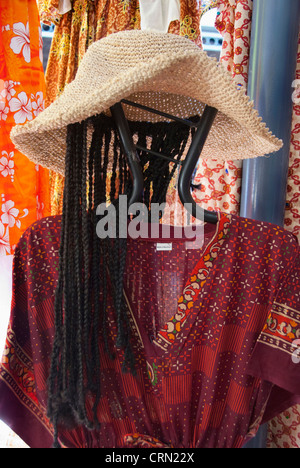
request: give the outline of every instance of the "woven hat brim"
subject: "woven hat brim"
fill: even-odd
[[[74,81],[67,86],[59,98],[34,120],[22,126],[17,126],[12,130],[11,137],[16,147],[34,162],[64,175],[66,143],[66,133],[68,124],[82,121],[91,116],[108,111],[112,105],[124,98],[185,118],[202,114],[205,105],[213,106],[219,110],[200,157],[214,159],[219,161],[245,159],[266,155],[279,150],[283,143],[270,132],[259,116],[252,103],[242,90],[238,90],[231,78],[224,68],[202,51],[198,50],[175,54],[162,54],[123,71],[104,82],[100,72],[89,79],[88,70],[92,61],[92,54],[97,52],[96,47],[91,46],[90,57],[84,58]],[[157,120],[158,116],[150,115],[139,109],[125,106],[125,113],[130,120]]]

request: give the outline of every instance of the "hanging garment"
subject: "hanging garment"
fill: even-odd
[[[272,224],[221,214],[217,225],[205,225],[202,248],[190,248],[185,239],[180,239],[173,226],[168,236],[145,239],[128,239],[128,255],[124,288],[136,362],[136,376],[121,371],[125,351],[115,350],[115,359],[111,360],[105,351],[103,340],[99,338],[101,377],[101,396],[97,409],[100,429],[91,430],[75,424],[59,430],[59,441],[66,447],[151,447],[200,448],[241,447],[248,438],[254,436],[260,424],[300,401],[300,274],[299,246],[293,235]],[[46,416],[47,384],[54,331],[54,293],[58,277],[61,216],[44,218],[27,230],[17,247],[14,266],[13,306],[0,373],[0,416],[30,447],[50,447],[54,437]],[[108,301],[109,331],[109,346],[113,351],[117,330],[113,309]],[[90,412],[95,401],[93,395],[87,395],[86,405]],[[165,244],[159,250],[156,244]]]
[[[297,63],[295,80],[292,84],[293,113],[292,122],[289,168],[287,186],[287,201],[285,214],[284,227],[293,232],[300,240],[300,202],[299,179],[299,162],[300,140],[300,30],[299,32]]]
[[[285,228],[292,232],[300,239],[300,226],[299,222],[300,216],[299,200],[300,202],[299,181],[299,169],[300,131],[300,96],[299,92],[300,78],[300,37],[299,35],[298,53],[296,75],[296,79],[293,84],[294,88],[293,98],[294,104],[293,108],[292,133],[290,151],[290,160],[287,187],[287,200],[284,224]],[[290,408],[269,422],[268,429],[267,448],[300,448],[300,405]]]
[[[216,17],[215,26],[223,38],[222,49],[220,55],[220,62],[232,75],[238,87],[242,87],[241,92],[246,92],[248,77],[249,56],[253,1],[251,0],[217,0],[214,2],[206,2],[211,6],[219,8]],[[200,159],[197,171],[195,176],[194,185],[201,185],[201,189],[195,190],[194,193],[195,200],[202,206],[207,209],[224,211],[239,215],[242,172],[242,163],[236,160],[219,164],[215,161]]]
[[[262,155],[281,147],[283,143],[269,132],[245,96],[238,91],[225,70],[212,60],[189,39],[170,34],[137,30],[116,33],[96,42],[90,47],[82,61],[76,78],[53,105],[49,107],[29,125],[16,128],[11,133],[14,143],[36,162],[40,161],[48,167],[66,175],[66,188],[64,202],[62,242],[60,247],[59,280],[55,302],[55,335],[48,396],[48,414],[54,426],[54,445],[58,446],[57,430],[60,425],[60,419],[68,413],[82,423],[83,419],[89,429],[92,422],[88,420],[85,398],[86,392],[94,393],[95,387],[94,379],[100,378],[98,352],[98,331],[99,315],[96,311],[102,302],[103,315],[101,319],[104,345],[109,348],[106,331],[108,323],[106,301],[101,299],[101,291],[106,299],[107,271],[112,273],[114,303],[116,312],[118,334],[117,339],[118,345],[125,348],[125,365],[131,369],[134,361],[130,339],[131,334],[126,313],[126,306],[123,294],[123,273],[126,261],[126,250],[123,239],[117,239],[107,245],[98,246],[95,230],[87,224],[86,207],[92,213],[101,200],[105,201],[107,179],[105,175],[109,162],[109,152],[113,153],[115,167],[120,156],[116,139],[110,144],[113,126],[105,115],[95,115],[113,105],[112,114],[120,106],[119,101],[125,96],[133,101],[139,92],[138,102],[149,105],[153,102],[166,111],[173,113],[175,105],[182,116],[202,114],[205,122],[210,108],[203,110],[204,104],[208,102],[221,111],[214,122],[209,121],[211,144],[204,145],[202,153],[208,157],[230,159],[243,155],[240,147],[244,143],[247,157]],[[162,171],[163,180],[157,176],[161,174],[156,163],[148,175],[153,182],[153,202],[156,188],[168,185],[170,172]],[[127,103],[131,109],[127,111],[131,122],[142,123],[144,109]],[[173,134],[176,142],[180,136],[182,142],[189,140],[188,134],[182,135],[180,129],[175,133],[167,132],[166,139]],[[124,190],[111,186],[110,191],[116,203],[120,202],[118,195]],[[157,141],[153,132],[149,133],[162,150],[163,135],[160,130],[161,141]],[[179,145],[177,151],[165,154],[182,155],[185,146]],[[149,191],[145,189],[146,206],[150,206]],[[161,122],[154,124],[161,130],[167,130]],[[87,381],[83,383],[84,367],[87,372]],[[66,131],[68,131],[66,152],[64,152]],[[89,354],[91,336],[93,352]],[[192,73],[185,72],[192,65]],[[105,157],[101,165],[102,149]],[[84,262],[80,259],[82,251],[84,255]],[[84,267],[81,278],[80,265]],[[77,336],[75,349],[73,337]],[[190,92],[193,99],[186,98]],[[125,183],[126,191],[131,188]],[[165,193],[162,189],[159,198]],[[195,145],[193,139],[190,149]],[[201,131],[207,128],[205,123]],[[95,409],[99,406],[96,400]]]
[[[41,30],[37,8],[35,0],[0,0],[0,192],[1,196],[0,205],[0,256],[12,254],[21,235],[34,221],[50,214],[49,197],[49,172],[31,162],[22,154],[16,150],[10,138],[10,131],[17,124],[23,124],[32,120],[44,109],[45,83],[42,61],[42,43]]]
[[[140,9],[141,17],[141,30],[147,29],[156,30],[167,33],[171,22],[180,20],[180,0],[139,0]]]

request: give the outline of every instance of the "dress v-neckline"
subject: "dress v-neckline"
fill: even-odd
[[[141,322],[135,315],[127,293],[124,288],[124,295],[130,314],[130,319],[139,337],[140,342],[148,356],[165,357],[172,351],[172,355],[179,355],[181,349],[198,313],[197,301],[212,270],[221,248],[226,238],[231,220],[231,215],[223,213],[218,213],[218,220],[214,233],[201,254],[200,258],[189,276],[182,293],[177,302],[177,311],[164,325],[157,333],[155,337],[151,340],[148,336]]]

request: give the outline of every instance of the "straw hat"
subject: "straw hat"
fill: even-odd
[[[67,125],[84,120],[93,115],[109,111],[110,106],[124,98],[185,118],[202,114],[206,104],[215,107],[219,111],[200,157],[221,160],[233,160],[251,158],[268,154],[278,150],[282,147],[282,142],[273,135],[262,121],[252,103],[242,90],[238,90],[231,77],[217,61],[211,58],[190,40],[176,35],[151,31],[132,30],[113,34],[92,44],[86,53],[79,67],[75,80],[69,84],[55,102],[38,115],[36,119],[21,126],[15,126],[10,135],[16,147],[34,162],[60,173],[64,175]],[[162,118],[139,109],[123,105],[127,119],[156,121]]]

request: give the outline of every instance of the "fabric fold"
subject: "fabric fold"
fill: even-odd
[[[180,20],[180,0],[139,0],[140,7],[141,21],[141,29],[144,30],[149,29],[156,30],[162,32],[168,32],[169,26],[172,21]]]

